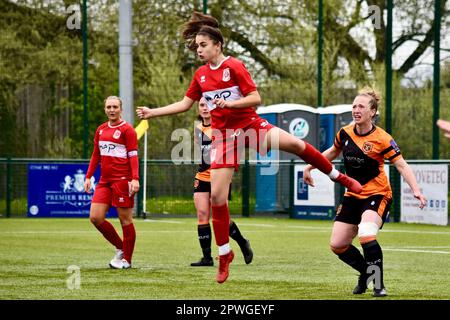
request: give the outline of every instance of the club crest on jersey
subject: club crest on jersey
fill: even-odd
[[[99,132],[99,135],[102,135],[103,130],[102,128]]]
[[[205,77],[203,74],[200,78],[200,82],[203,83],[206,81]]]
[[[230,70],[229,68],[225,68],[223,71],[223,76],[222,80],[225,82],[229,81],[231,78],[230,74]]]
[[[364,142],[363,147],[363,151],[364,153],[368,153],[372,151],[373,149],[373,144],[369,142]]]
[[[114,140],[115,139],[119,139],[121,135],[121,131],[120,130],[116,130],[113,135]]]

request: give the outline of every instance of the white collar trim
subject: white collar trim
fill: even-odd
[[[213,67],[211,64],[211,62],[209,65],[211,70],[217,70],[223,63],[224,62],[230,58],[230,56],[226,56],[228,57],[224,57],[226,58],[222,60],[217,66]]]
[[[123,121],[117,125],[113,126],[111,125],[109,121],[108,122],[108,127],[111,128],[116,128],[121,126],[125,124],[126,122],[125,120],[121,120]]]

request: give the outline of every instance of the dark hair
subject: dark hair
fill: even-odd
[[[203,96],[198,102],[198,106],[199,108],[202,102],[206,104],[207,103],[205,98]],[[199,114],[198,113],[197,118],[198,120],[203,122],[203,117]]]
[[[224,42],[223,35],[219,29],[219,25],[218,21],[214,17],[194,11],[189,21],[183,25],[183,37],[186,42],[187,47],[194,52],[197,48],[195,41],[195,36],[200,35],[208,36],[216,44],[220,42],[222,51]]]

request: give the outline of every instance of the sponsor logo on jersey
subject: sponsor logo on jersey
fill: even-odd
[[[223,71],[223,75],[222,80],[225,82],[229,81],[231,79],[230,74],[230,70],[229,68],[225,68]]]
[[[363,152],[367,154],[368,153],[372,151],[373,149],[373,144],[369,142],[365,141],[367,142],[364,142],[363,146],[362,150],[363,148]]]
[[[211,91],[203,92],[203,96],[207,102],[207,103],[209,110],[212,110],[216,108],[216,105],[213,103],[214,99],[222,99],[228,101],[232,101],[237,100],[243,97],[243,96],[239,88],[239,86],[235,86],[227,88]]]
[[[127,151],[125,145],[120,144],[108,141],[99,141],[99,147],[101,156],[109,156],[121,158],[127,158]]]
[[[116,130],[113,135],[113,138],[118,139],[119,139],[121,135],[121,131],[120,130]]]

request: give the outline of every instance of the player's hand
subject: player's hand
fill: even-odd
[[[136,112],[139,118],[142,119],[147,119],[152,117],[152,110],[150,108],[143,106],[139,106],[138,108],[137,106]]]
[[[213,100],[213,104],[215,104],[217,108],[218,107],[222,108],[226,107],[230,107],[229,102],[228,102],[225,100],[221,98],[217,99],[217,98]]]
[[[444,135],[448,138],[450,138],[450,121],[447,121],[440,119],[437,122],[438,127],[439,127],[444,131]]]
[[[314,181],[311,175],[311,169],[308,165],[304,170],[303,175],[303,179],[305,183],[313,187],[314,187]]]
[[[419,208],[422,209],[425,207],[427,202],[425,197],[422,193],[418,192],[416,193],[414,193],[414,197],[420,200]]]
[[[86,193],[91,193],[91,183],[90,178],[86,178],[84,184],[84,189]]]
[[[130,196],[132,196],[139,191],[140,187],[139,180],[136,180],[132,179],[129,185],[129,192]]]

